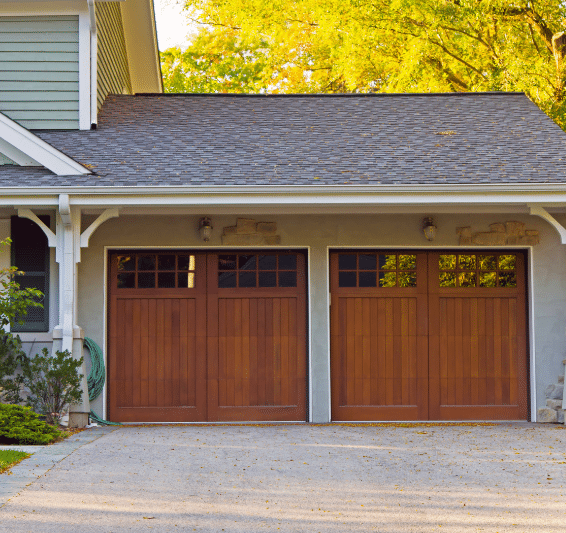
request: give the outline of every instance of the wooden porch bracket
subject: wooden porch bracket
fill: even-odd
[[[111,209],[107,209],[95,219],[85,231],[81,234],[80,239],[80,248],[87,248],[89,244],[89,240],[91,236],[96,230],[102,224],[110,218],[114,218],[119,216],[119,208],[113,208]]]
[[[57,241],[55,233],[43,222],[39,218],[31,209],[25,208],[19,208],[17,211],[19,217],[29,219],[36,223],[46,235],[48,240],[48,247],[57,247]]]
[[[537,205],[529,205],[531,215],[539,216],[545,220],[555,228],[559,234],[561,238],[561,243],[566,245],[566,228],[547,211],[544,207]]]

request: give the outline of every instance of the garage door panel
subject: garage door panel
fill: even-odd
[[[430,253],[429,258],[429,313],[431,324],[430,358],[432,363],[437,356],[439,360],[439,382],[431,380],[430,410],[437,418],[447,420],[474,419],[527,419],[527,394],[516,394],[521,382],[526,382],[527,372],[526,337],[516,333],[526,331],[525,278],[524,254],[511,251],[491,251],[469,252]],[[452,266],[443,269],[443,258],[453,257]],[[491,260],[491,266],[485,268],[480,261]],[[449,270],[452,278],[448,284],[444,278]],[[462,259],[472,262],[461,267]],[[438,312],[438,330],[434,318]],[[432,377],[435,371],[431,364],[430,371]],[[439,386],[438,395],[432,391]]]
[[[219,320],[210,319],[208,325],[208,338],[218,338],[217,368],[209,367],[209,383],[218,389],[218,395],[209,406],[209,416],[217,420],[235,420],[239,417],[249,420],[304,420],[306,415],[305,394],[299,389],[306,386],[306,328],[302,323],[306,322],[304,260],[302,254],[267,252],[230,253],[208,254],[208,315],[215,314]],[[275,285],[271,287],[260,287],[266,281]],[[283,283],[288,285],[294,282],[295,286],[279,286]],[[281,255],[285,256],[287,262],[281,261]],[[293,255],[296,259],[287,261]]]
[[[526,336],[517,332],[526,332],[525,285],[524,254],[514,251],[401,252],[364,250],[332,252],[331,257],[331,325],[332,413],[335,420],[383,420],[382,416],[396,416],[388,419],[402,419],[408,412],[413,419],[503,419],[507,417],[523,419],[527,418],[527,369]],[[375,286],[369,288],[367,271],[373,268],[377,274]],[[413,257],[417,260],[413,272],[401,272],[408,269]],[[400,287],[402,281],[412,277],[411,286]]]
[[[201,275],[205,272],[204,263],[193,254],[185,269],[179,260],[179,271],[166,271],[167,278],[160,277],[159,265],[163,254],[145,252],[141,254],[125,252],[111,256],[110,264],[109,369],[109,418],[117,421],[140,422],[163,421],[201,421],[206,419],[206,347],[202,317],[206,314],[205,285]],[[177,278],[184,283],[174,290],[170,287],[160,288],[159,284],[165,279],[168,285]],[[148,262],[138,261],[139,256],[154,258]],[[193,274],[191,283],[187,269]],[[126,274],[120,283],[121,272]]]

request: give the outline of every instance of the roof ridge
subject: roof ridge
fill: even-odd
[[[525,93],[520,91],[513,92],[501,91],[485,91],[479,92],[455,92],[433,93],[286,93],[282,94],[264,93],[136,93],[133,95],[111,95],[118,97],[129,97],[133,96],[140,97],[186,97],[190,96],[205,97],[237,97],[241,98],[248,97],[271,97],[275,98],[296,97],[323,97],[327,98],[338,97],[344,98],[357,97],[408,97],[417,96],[440,97],[445,97],[486,96],[500,96],[525,95]]]

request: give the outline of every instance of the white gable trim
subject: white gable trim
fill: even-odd
[[[34,161],[58,175],[83,175],[90,174],[90,171],[78,163],[39,138],[35,135],[1,113],[0,114],[0,139]],[[10,155],[6,153],[7,156],[13,159]]]
[[[32,158],[3,139],[0,139],[0,153],[7,157],[13,161],[20,166],[42,166]]]

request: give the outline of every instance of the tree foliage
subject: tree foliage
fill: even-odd
[[[523,91],[562,126],[566,129],[566,3],[559,0],[203,0],[186,0],[185,8],[202,29],[185,52],[170,48],[163,55],[165,85],[167,91],[222,92],[293,92],[297,93],[362,92]]]

